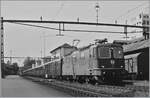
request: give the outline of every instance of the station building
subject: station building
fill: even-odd
[[[125,64],[125,68],[128,72],[129,74],[128,79],[136,79],[149,80],[149,46],[150,44],[149,39],[145,39],[145,37],[141,37],[136,39],[125,41],[114,41],[114,43],[118,43],[123,45],[124,52]]]
[[[39,58],[33,59],[36,61],[34,62],[36,63],[32,64],[32,68],[33,68],[43,65],[43,64],[51,61],[55,59],[60,59],[64,57],[64,56],[69,54],[75,50],[77,49],[77,48],[66,43],[64,44],[60,46],[59,46],[51,51],[50,50],[51,56],[41,57],[43,58]]]
[[[114,43],[117,43],[123,45],[124,52],[125,64],[125,68],[128,72],[129,74],[128,79],[136,79],[149,80],[149,46],[150,44],[149,39],[145,39],[145,37],[141,37],[136,39],[130,40],[115,40]]]
[[[128,71],[130,74],[132,79],[140,79],[149,80],[149,48],[150,42],[149,44],[149,39],[144,40],[146,39],[143,37],[135,40],[132,40],[130,44],[124,45],[123,45],[125,57],[125,67],[127,71],[128,69]]]
[[[64,57],[64,56],[69,54],[77,49],[77,47],[72,46],[66,43],[56,48],[49,52],[52,54],[52,59],[60,59]]]

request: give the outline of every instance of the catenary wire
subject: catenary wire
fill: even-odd
[[[117,20],[121,17],[128,14],[138,8],[146,4],[145,3],[145,2],[129,10],[116,18],[115,20]]]
[[[16,22],[18,23],[14,22],[9,22],[12,23],[22,25],[30,26],[34,27],[38,27],[48,29],[62,31],[67,31],[80,32],[91,32],[95,33],[93,32],[98,33],[117,33],[124,34],[124,32],[120,32],[108,31],[99,31],[85,30],[81,30],[77,29],[79,30],[75,29],[77,30],[71,29],[66,29],[64,30],[56,28],[49,27],[38,25],[27,24],[23,23],[20,23]],[[140,33],[144,31],[139,31],[137,32],[126,32],[129,33]]]
[[[54,16],[55,17],[51,20],[55,20],[55,19],[60,13],[62,11],[65,4],[63,0],[63,4],[62,2],[60,7]]]

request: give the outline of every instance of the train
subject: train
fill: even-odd
[[[71,81],[77,81],[81,83],[87,82],[92,83],[112,82],[118,82],[122,81],[127,72],[125,69],[125,64],[124,59],[123,48],[121,45],[112,43],[105,43],[103,44],[99,44],[89,45],[85,47],[77,49],[69,54],[66,55],[62,58],[56,59],[39,66],[33,68],[27,69],[29,70],[24,70],[22,74],[26,76],[32,76],[45,78],[50,79],[66,80]]]

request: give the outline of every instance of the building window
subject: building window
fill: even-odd
[[[147,25],[149,25],[149,21],[147,21]]]
[[[138,23],[141,24],[141,22]]]
[[[147,18],[147,16],[143,16],[143,18]]]
[[[145,25],[146,24],[145,21],[144,19],[142,25]]]
[[[141,18],[141,14],[140,13],[139,18]]]

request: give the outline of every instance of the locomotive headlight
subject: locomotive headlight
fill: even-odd
[[[95,78],[93,79],[98,80],[98,77],[96,76],[93,77]]]
[[[122,68],[123,68],[123,66],[119,66]]]
[[[106,72],[103,72],[104,75]]]
[[[121,54],[121,51],[118,51],[119,54]]]
[[[115,64],[115,60],[111,60],[110,62],[113,66]]]
[[[100,66],[103,68],[104,68],[104,66]]]

